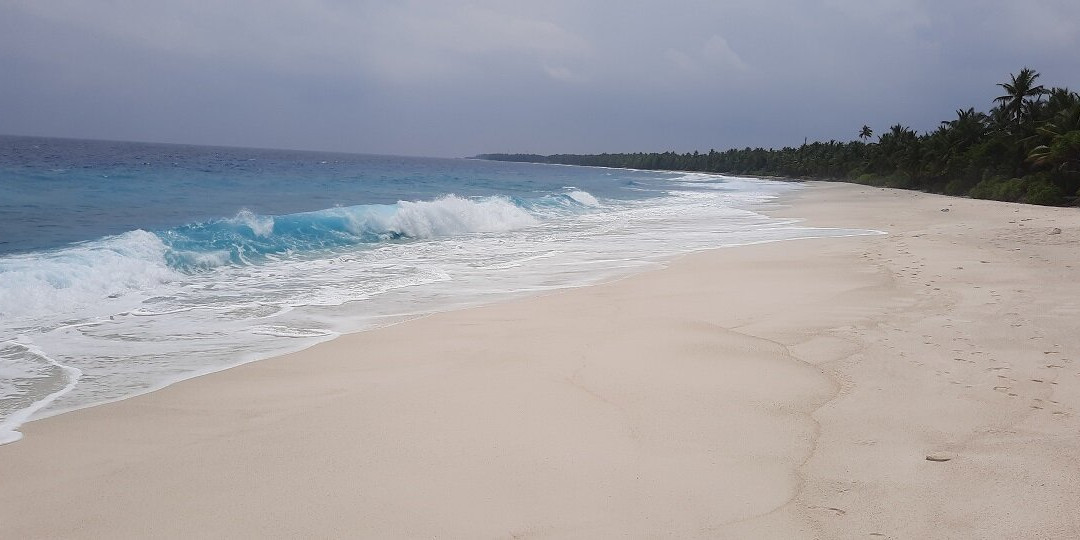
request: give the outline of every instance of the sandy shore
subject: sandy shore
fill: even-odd
[[[807,240],[719,250],[681,258],[665,269],[598,286],[434,316],[384,329],[344,337],[305,351],[177,384],[160,392],[27,424],[23,441],[0,447],[0,537],[437,537],[441,538],[622,537],[839,538],[1058,538],[1080,534],[1080,211],[968,200],[848,185],[814,183],[773,214],[807,217],[812,225],[880,229],[889,235]]]

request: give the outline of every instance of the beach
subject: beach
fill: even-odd
[[[147,537],[590,538],[629,537],[728,538],[884,538],[1075,537],[1080,535],[1080,361],[1076,321],[1080,311],[1080,214],[1077,209],[1028,206],[816,181],[782,198],[772,216],[805,218],[807,226],[876,229],[887,235],[792,240],[694,253],[617,281],[432,315],[389,327],[342,336],[303,351],[184,381],[159,391],[24,424],[24,440],[0,447],[0,537],[143,538]]]

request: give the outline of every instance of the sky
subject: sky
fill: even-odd
[[[1001,83],[1025,66],[1039,70],[1042,84],[1080,89],[1080,0],[622,0],[477,0],[0,0],[0,133],[9,134],[448,157],[469,156],[484,152],[593,153],[797,146],[805,140],[853,140],[864,123],[879,133],[896,123],[927,132],[962,108],[989,109]]]

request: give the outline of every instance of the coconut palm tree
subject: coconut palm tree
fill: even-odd
[[[1045,142],[1032,150],[1027,159],[1038,165],[1048,165],[1059,171],[1071,174],[1080,174],[1080,96],[1065,89],[1053,89],[1062,91],[1058,93],[1059,105],[1063,107],[1056,115],[1038,128],[1038,133]]]
[[[863,125],[859,133],[859,138],[866,140],[870,139],[873,135],[873,131],[868,125]]]
[[[956,149],[962,150],[980,141],[986,132],[988,119],[987,114],[975,111],[973,107],[966,110],[960,109],[956,111],[957,116],[956,120],[945,121],[941,123],[954,140]]]
[[[1035,164],[1049,166],[1064,173],[1075,174],[1080,173],[1080,130],[1064,132],[1057,131],[1052,128],[1041,128],[1052,137],[1050,144],[1038,146],[1032,150],[1027,158]]]
[[[910,128],[899,123],[890,127],[889,131],[879,137],[879,142],[886,146],[897,145],[907,145],[917,139],[916,133]]]
[[[1031,105],[1049,92],[1041,85],[1035,85],[1036,80],[1041,74],[1024,66],[1017,75],[1010,74],[1011,79],[1009,83],[997,84],[1004,89],[1007,94],[997,97],[994,101],[1001,104],[1001,108],[1017,125],[1022,124],[1030,115]]]

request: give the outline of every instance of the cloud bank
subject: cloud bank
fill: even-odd
[[[1080,2],[1048,0],[1026,2],[885,0],[601,2],[593,1],[448,1],[240,0],[227,2],[84,0],[0,0],[0,133],[315,149],[415,155],[460,156],[490,151],[555,152],[647,151],[795,145],[809,139],[851,139],[863,123],[880,130],[897,122],[927,131],[962,107],[988,108],[999,83],[1026,64],[1042,72],[1044,84],[1080,87]]]

